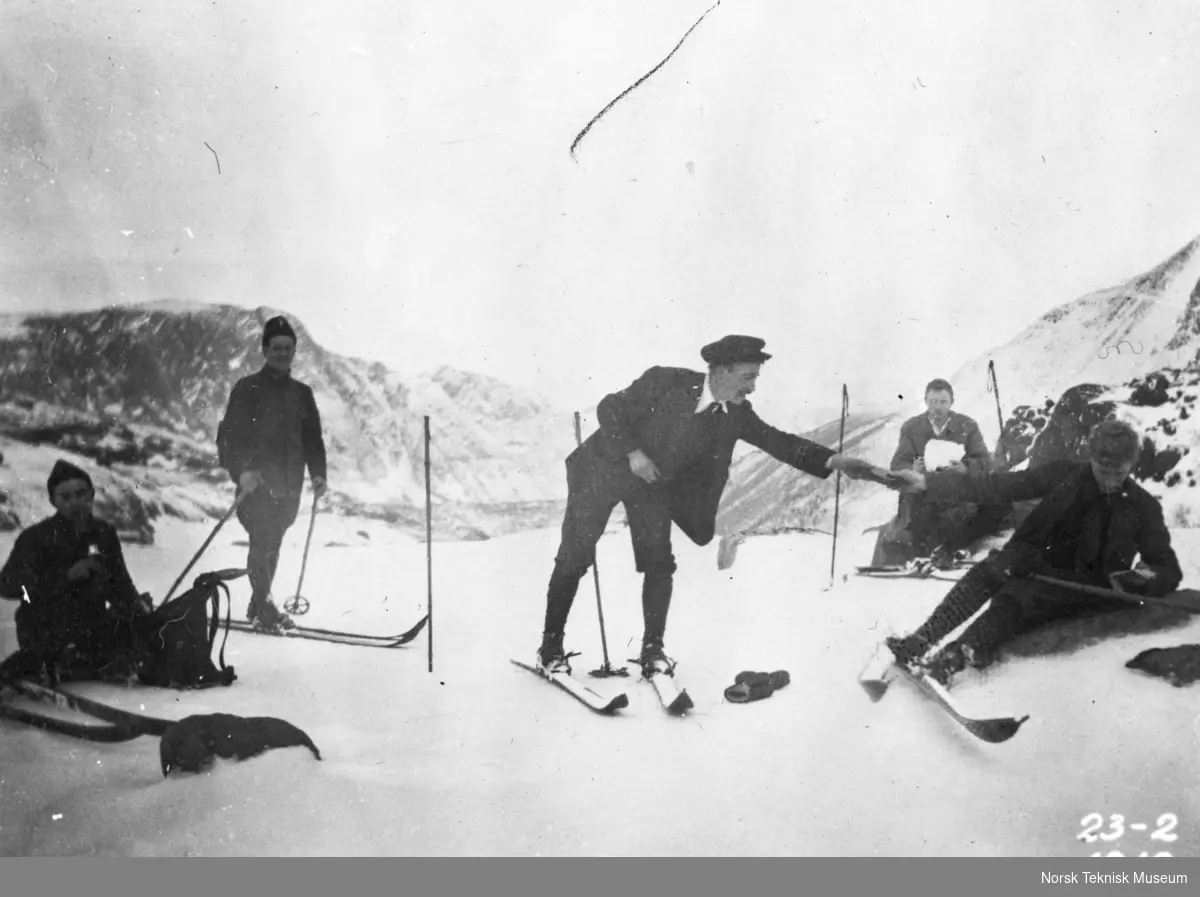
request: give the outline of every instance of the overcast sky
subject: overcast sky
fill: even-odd
[[[786,414],[838,406],[843,381],[858,404],[912,398],[924,383],[1012,336],[1048,308],[1145,271],[1200,233],[1199,12],[1185,0],[1103,4],[1088,0],[807,3],[722,0],[664,66],[591,128],[572,159],[567,149],[592,117],[668,53],[712,2],[531,0],[517,5],[429,0],[249,0],[160,4],[3,0],[0,28],[0,303],[20,311],[173,297],[281,307],[297,315],[329,349],[382,361],[406,374],[447,363],[535,388],[566,406],[585,407],[655,363],[699,366],[699,346],[728,332],[760,334],[776,356],[761,379],[757,405]]]

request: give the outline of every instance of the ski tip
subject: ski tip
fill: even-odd
[[[859,684],[872,702],[878,702],[884,697],[889,688],[890,682],[883,680],[860,680]]]
[[[626,693],[621,693],[613,698],[603,710],[607,713],[614,713],[618,710],[626,707],[630,704]]]
[[[538,675],[542,675],[541,671],[531,664],[520,661],[516,659],[510,658],[510,662],[521,668]]]
[[[685,690],[681,690],[678,695],[667,708],[668,712],[672,715],[678,716],[682,716],[694,707],[694,703]]]
[[[976,724],[970,727],[973,733],[982,740],[993,744],[1005,742],[1015,736],[1023,724],[1031,717],[1027,714],[1019,719],[1015,718],[1000,718],[980,721]]]

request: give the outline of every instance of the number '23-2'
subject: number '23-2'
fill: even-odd
[[[1119,840],[1126,832],[1125,817],[1119,814],[1112,814],[1109,818],[1109,832],[1097,834],[1105,822],[1101,813],[1091,813],[1080,819],[1081,831],[1076,838],[1089,843],[1095,842],[1097,839],[1109,842]],[[1172,813],[1166,813],[1159,816],[1156,821],[1156,827],[1149,837],[1154,840],[1173,842],[1179,837],[1172,833],[1178,823],[1178,817]]]

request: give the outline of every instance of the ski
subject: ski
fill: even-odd
[[[1028,714],[1019,719],[1012,717],[1003,717],[984,719],[970,718],[961,713],[955,705],[946,689],[939,683],[927,675],[916,673],[902,666],[897,665],[897,669],[927,695],[943,707],[947,713],[969,732],[985,742],[996,744],[1004,742],[1012,738],[1020,728],[1022,724],[1030,718]]]
[[[649,682],[654,689],[663,707],[671,715],[680,717],[695,706],[685,689],[681,689],[674,678],[674,667],[670,671],[646,675],[644,669],[642,679]],[[641,661],[630,657],[629,662],[640,666]]]
[[[114,724],[100,724],[78,723],[40,714],[35,712],[14,706],[0,699],[0,718],[33,726],[42,730],[83,740],[101,743],[115,743],[131,741],[146,734],[140,727],[133,727]]]
[[[25,679],[15,679],[5,684],[25,697],[63,709],[70,710],[94,717],[108,723],[129,728],[140,728],[144,734],[161,736],[175,722],[119,709],[88,698],[59,689],[51,688]]]
[[[672,674],[658,673],[647,677],[667,713],[674,716],[682,716],[695,706],[686,689],[679,688]]]
[[[566,692],[597,713],[607,715],[613,714],[616,710],[628,706],[628,696],[623,692],[611,698],[604,697],[568,673],[548,674],[532,665],[511,658],[513,664],[532,673],[542,680],[547,681]]]
[[[960,581],[960,576],[946,574],[966,571],[967,567],[956,567],[949,570],[910,566],[900,566],[896,565],[886,566],[858,566],[855,571],[857,575],[883,579],[896,578],[934,579],[943,581],[956,582]]]
[[[428,614],[409,630],[399,635],[379,636],[299,626],[286,630],[267,630],[256,628],[251,622],[240,620],[231,620],[228,628],[241,632],[267,636],[316,640],[339,644],[362,647],[397,648],[405,645],[412,641],[427,624]]]
[[[33,683],[26,680],[15,679],[4,682],[3,686],[23,697],[61,709],[73,711],[100,720],[100,724],[75,722],[15,706],[0,699],[0,717],[78,739],[102,743],[113,743],[130,741],[145,735],[161,735],[171,722],[127,712],[83,698]]]
[[[945,687],[927,675],[913,671],[902,665],[895,663],[886,645],[880,645],[859,678],[859,682],[873,702],[883,697],[896,672],[904,676],[928,697],[935,701],[957,722],[973,735],[983,741],[995,744],[1010,740],[1030,717],[1026,715],[1019,719],[1012,717],[1002,717],[983,719],[968,717],[958,709]]]

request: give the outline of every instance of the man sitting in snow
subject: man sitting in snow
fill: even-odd
[[[899,473],[910,485],[901,488],[938,500],[995,503],[1042,498],[1004,547],[976,565],[951,590],[923,625],[907,637],[886,639],[898,663],[924,667],[943,684],[967,666],[983,668],[994,662],[1001,646],[1019,634],[1057,619],[1131,607],[1125,600],[1093,596],[1028,578],[1032,573],[1108,589],[1115,587],[1137,594],[1159,597],[1178,589],[1182,575],[1159,502],[1130,477],[1140,455],[1143,439],[1131,425],[1111,418],[1096,425],[1089,434],[1089,461],[1060,460],[1023,472],[968,476],[954,472],[923,474],[913,470]],[[990,606],[957,639],[928,661],[925,655],[990,601]],[[1137,569],[1130,569],[1137,555],[1141,556]]]
[[[21,602],[15,616],[19,650],[0,664],[0,679],[10,676],[47,676],[51,678],[123,678],[135,670],[147,632],[151,601],[138,593],[128,571],[115,527],[93,516],[94,488],[88,473],[60,459],[54,466],[47,482],[49,498],[57,513],[25,529],[19,535],[0,574],[0,597]]]
[[[1011,506],[1005,504],[980,506],[973,503],[947,503],[911,493],[900,495],[896,518],[881,531],[872,563],[878,565],[902,563],[915,558],[931,558],[936,566],[951,567],[956,553],[983,535],[993,531],[1008,515]],[[992,462],[978,425],[972,418],[951,410],[954,400],[953,386],[945,379],[934,379],[925,388],[926,413],[905,420],[890,466],[892,470],[911,470],[921,474],[941,469],[965,473],[986,473],[992,470]]]

